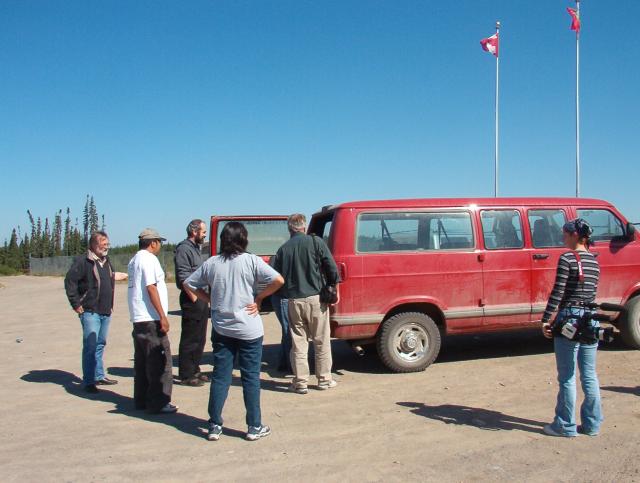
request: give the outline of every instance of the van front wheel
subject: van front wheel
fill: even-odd
[[[618,326],[620,330],[623,342],[629,347],[636,349],[640,349],[640,296],[635,296],[628,301],[625,305],[625,311],[621,316],[620,321]]]
[[[396,315],[385,321],[377,337],[377,351],[383,363],[392,371],[402,373],[423,371],[435,360],[439,352],[441,344],[440,332],[433,319],[424,313],[416,312],[404,312]]]

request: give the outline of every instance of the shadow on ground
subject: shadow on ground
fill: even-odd
[[[553,354],[553,342],[543,337],[538,329],[488,334],[448,336],[444,338],[440,352],[435,364],[439,364],[475,360],[546,354]],[[343,371],[367,374],[387,374],[391,372],[383,365],[378,356],[375,344],[364,345],[364,356],[356,355],[348,341],[332,340],[333,372],[341,376]],[[263,361],[261,371],[278,380],[284,378],[284,374],[278,370],[280,351],[280,344],[264,344],[263,349]],[[601,344],[600,350],[611,351],[619,351],[628,350],[619,340],[609,344]],[[108,370],[111,375],[125,377],[133,377],[132,368],[121,368],[115,367]],[[206,373],[213,360],[212,352],[208,350],[203,354],[202,365]],[[270,389],[268,380],[263,380],[263,389],[281,391],[277,384]],[[314,369],[313,348],[310,344],[310,367],[312,375]],[[178,356],[176,352],[173,356],[173,367],[178,367]],[[206,342],[210,348],[210,341]]]
[[[476,408],[465,406],[445,404],[446,405],[431,406],[417,402],[397,402],[399,406],[410,408],[411,412],[419,416],[449,424],[472,426],[480,429],[493,431],[506,430],[516,430],[537,433],[541,433],[543,427],[545,423],[504,414],[498,411]]]
[[[288,392],[288,381],[284,380],[284,378],[279,378],[282,380],[261,379],[260,384],[262,390],[277,392]],[[132,367],[110,367],[106,370],[108,374],[117,377],[134,377],[134,372]],[[237,386],[241,386],[241,378],[234,375],[232,379],[232,385]],[[178,379],[174,377],[174,384],[179,385]],[[209,386],[209,383],[207,383],[199,387]],[[210,375],[210,373],[205,372],[205,374]]]
[[[627,394],[635,395],[636,396],[640,396],[640,386],[634,388],[634,387],[609,386],[604,386],[600,388],[602,390],[620,393]]]
[[[32,383],[46,383],[61,386],[69,394],[83,399],[100,401],[113,404],[114,408],[108,413],[120,414],[158,424],[166,425],[191,436],[201,437],[206,431],[208,424],[206,420],[178,412],[173,414],[156,415],[134,409],[133,398],[122,395],[110,390],[101,389],[98,394],[90,394],[83,391],[82,380],[73,374],[65,371],[54,369],[47,370],[33,370],[22,376],[21,380]],[[243,438],[245,433],[237,430],[225,428],[223,432],[227,435]]]

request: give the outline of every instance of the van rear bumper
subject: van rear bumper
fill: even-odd
[[[332,337],[339,339],[351,340],[367,338],[375,336],[380,325],[384,318],[384,314],[367,314],[365,315],[331,315],[330,319],[331,323],[331,329]]]

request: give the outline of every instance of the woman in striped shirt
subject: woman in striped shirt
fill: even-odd
[[[596,371],[597,340],[585,336],[574,339],[562,334],[561,329],[568,322],[577,322],[585,313],[585,305],[595,301],[600,272],[599,264],[593,254],[589,252],[590,238],[592,230],[586,221],[578,218],[563,225],[563,238],[565,246],[571,250],[560,257],[558,265],[555,283],[542,319],[544,336],[554,339],[554,346],[558,375],[559,389],[554,421],[544,427],[544,432],[552,436],[575,437],[578,432],[595,437],[599,432],[602,416],[599,383]],[[581,383],[585,398],[580,409],[582,426],[576,426],[575,415],[576,389],[576,364],[579,368]],[[549,323],[556,309],[558,313],[553,324]],[[598,324],[590,319],[589,324]]]

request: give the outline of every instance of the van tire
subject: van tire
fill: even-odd
[[[633,297],[625,304],[626,311],[621,314],[619,323],[617,324],[620,331],[622,340],[626,346],[635,349],[640,349],[640,295]]]
[[[384,322],[377,336],[377,352],[384,365],[392,371],[398,373],[420,372],[426,369],[437,358],[441,345],[440,331],[432,318],[422,312],[405,312],[394,315]],[[426,350],[411,352],[415,346],[419,349],[426,346]]]

